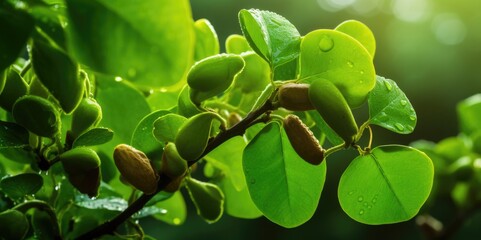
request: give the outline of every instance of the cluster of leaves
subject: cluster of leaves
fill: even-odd
[[[366,128],[372,141],[372,123],[403,135],[412,132],[416,123],[416,115],[409,101],[394,81],[376,75],[373,63],[375,40],[368,27],[357,21],[343,22],[335,30],[321,29],[302,36],[288,20],[272,12],[256,10],[241,10],[239,19],[243,35],[230,35],[225,44],[227,53],[220,54],[216,32],[207,19],[192,20],[188,1],[146,0],[141,2],[100,0],[31,1],[9,0],[0,4],[1,31],[10,37],[0,39],[1,105],[0,151],[3,157],[0,163],[1,193],[0,225],[2,237],[19,239],[31,234],[41,238],[94,238],[103,234],[144,235],[135,219],[151,216],[173,225],[183,224],[186,216],[185,198],[178,189],[185,187],[199,214],[208,222],[218,221],[224,212],[235,217],[250,219],[263,216],[284,227],[296,227],[309,220],[317,207],[326,176],[327,161],[315,166],[306,162],[295,149],[282,124],[282,119],[291,114],[297,114],[325,148],[325,157],[344,148],[355,148],[359,153],[341,177],[338,195],[343,210],[356,221],[368,224],[384,224],[405,221],[415,216],[428,197],[433,181],[432,162],[425,154],[411,147],[396,145],[362,147],[358,144]],[[143,194],[122,180],[113,160],[114,147],[119,144],[128,144],[144,153],[159,176],[156,191]],[[327,110],[289,111],[278,104],[278,89],[287,83],[310,84],[316,82],[327,83],[337,93],[318,100]],[[180,156],[188,161],[189,170],[181,176],[175,189],[169,188],[174,179],[166,172],[164,147],[174,143]],[[351,109],[366,103],[369,109],[369,118],[359,127],[352,116],[355,135],[346,137],[342,130],[347,121],[336,112],[352,117]],[[337,100],[345,101],[347,107],[337,110]],[[87,111],[81,105],[85,100],[94,107]],[[10,227],[13,222],[23,222],[22,227]],[[14,217],[19,221],[8,221]]]
[[[460,102],[457,107],[457,111],[460,130],[459,135],[446,138],[437,143],[424,140],[420,140],[412,143],[412,146],[423,150],[433,161],[435,169],[435,179],[433,189],[423,212],[428,212],[447,198],[456,205],[456,211],[455,216],[451,216],[451,220],[443,228],[443,224],[436,219],[430,216],[422,216],[418,222],[426,231],[427,237],[434,238],[449,237],[457,231],[464,221],[468,220],[470,216],[478,211],[481,206],[481,128],[479,121],[481,118],[481,95],[477,94]]]

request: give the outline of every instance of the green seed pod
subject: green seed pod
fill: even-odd
[[[188,119],[182,126],[179,130],[176,137],[175,141],[175,145],[180,156],[184,159],[188,161],[194,161],[198,159],[206,148],[210,135],[212,123],[214,119],[218,117],[215,113],[209,112],[205,112],[196,115]]]
[[[324,157],[325,150],[321,147],[317,139],[309,129],[296,115],[291,114],[286,117],[283,122],[283,126],[290,142],[292,146],[298,155],[307,162],[314,165],[319,165],[323,161]]]
[[[85,81],[85,77],[80,76],[79,71],[78,64],[74,62],[71,58],[62,51],[56,48],[44,41],[40,40],[33,42],[31,52],[32,66],[39,79],[49,91],[58,101],[63,110],[68,114],[72,112],[77,106],[82,98],[84,90]]]
[[[172,180],[163,190],[167,192],[174,192],[178,190],[184,178],[188,168],[187,161],[181,158],[177,151],[176,147],[174,143],[168,143],[164,148],[163,156],[162,157],[161,172],[166,175]]]
[[[209,223],[213,223],[219,220],[223,213],[224,195],[218,186],[214,185],[214,184],[202,182],[192,178],[187,178],[186,181],[189,194],[196,207],[198,215],[202,217]]]
[[[12,210],[10,209],[0,213],[0,239],[11,240],[23,239],[27,233],[29,228],[29,224],[28,220],[25,215],[21,212],[17,210]]]
[[[353,142],[356,135],[357,135],[358,129],[356,122],[349,106],[342,94],[332,82],[324,79],[320,79],[313,82],[309,88],[308,95],[311,102],[325,121],[329,127],[333,130],[344,140],[347,145],[349,145]]]
[[[156,192],[157,188],[157,182],[159,177],[156,172],[153,168],[147,156],[142,152],[128,145],[124,144],[116,145],[113,155],[114,160],[115,164],[125,180],[129,182],[133,186],[146,194],[152,194]]]
[[[23,96],[27,93],[28,89],[28,85],[18,73],[12,68],[7,69],[5,74],[6,76],[5,85],[0,95],[0,106],[7,111],[12,111],[13,104],[17,101],[17,99]]]
[[[79,105],[74,111],[72,115],[72,120],[71,129],[70,133],[73,139],[75,139],[83,133],[91,128],[96,126],[101,121],[102,117],[102,111],[101,106],[97,103],[95,99],[91,98],[83,98]]]
[[[89,148],[83,147],[78,147],[80,148],[75,148],[62,153],[59,157],[65,171],[68,179],[72,185],[82,193],[87,194],[91,197],[97,196],[100,184],[101,178],[100,166],[101,162],[99,157],[96,152]]]
[[[304,84],[288,83],[280,86],[278,92],[278,99],[280,106],[288,110],[295,111],[306,111],[314,109],[314,107],[310,101],[308,94],[310,84]]]
[[[232,54],[218,54],[201,60],[194,64],[189,71],[187,78],[187,82],[190,88],[190,97],[193,103],[198,105],[203,101],[222,93],[231,85],[236,74],[242,70],[244,66],[244,60],[240,56]]]
[[[53,104],[49,101],[43,98],[36,96],[31,95],[27,95],[17,100],[13,106],[12,111],[12,115],[16,122],[26,128],[26,129],[39,136],[52,138],[59,133],[61,124],[60,119],[60,115]]]

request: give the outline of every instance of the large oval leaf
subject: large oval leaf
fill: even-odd
[[[339,31],[345,33],[354,38],[362,44],[370,54],[373,58],[374,57],[376,48],[376,45],[375,38],[371,30],[366,25],[359,21],[355,20],[347,20],[340,24],[334,30]]]
[[[43,183],[43,178],[39,174],[33,173],[24,173],[13,176],[4,178],[0,181],[0,189],[10,197],[14,199],[18,199],[27,195],[35,194],[42,187]]]
[[[338,194],[341,207],[350,217],[359,222],[372,225],[395,223],[408,220],[415,216],[428,197],[432,188],[434,172],[432,162],[428,156],[422,152],[410,147],[394,145],[376,147],[368,154],[364,156],[360,156],[353,160],[341,177],[339,185]]]
[[[162,149],[163,145],[156,141],[156,139],[153,133],[154,123],[158,118],[170,113],[169,111],[163,110],[159,110],[151,113],[144,117],[139,123],[136,127],[131,138],[130,145],[134,147],[139,150],[143,151],[150,159],[160,159],[163,151]]]
[[[302,81],[311,82],[316,79],[321,78],[327,79],[336,85],[348,102],[351,107],[357,107],[364,103],[368,94],[374,87],[376,82],[374,65],[370,54],[359,42],[348,35],[339,31],[323,29],[311,32],[304,37],[301,44],[300,69],[300,77]]]
[[[254,9],[246,10],[244,9],[239,12],[239,19],[241,26],[241,28],[249,44],[255,52],[261,56],[274,67],[281,65],[294,59],[299,55],[299,46],[301,39],[300,35],[295,26],[282,16],[272,12]]]
[[[2,6],[0,9],[0,34],[3,36],[0,40],[0,50],[1,54],[0,61],[0,71],[6,69],[9,65],[13,63],[20,54],[26,43],[31,33],[34,28],[34,19],[30,15],[25,12],[20,10],[16,10],[12,8],[2,1]]]
[[[67,0],[69,23],[68,28],[70,48],[79,61],[97,71],[115,76],[120,76],[133,81],[137,84],[150,87],[170,86],[180,81],[192,62],[194,34],[189,2],[185,0],[146,0],[142,1],[118,0]]]
[[[214,28],[211,24],[207,19],[200,19],[194,22],[195,38],[194,61],[198,61],[202,59],[219,53],[220,50],[218,38]]]
[[[393,80],[382,78],[384,77],[377,76],[377,81],[376,86],[369,95],[368,104],[370,117],[369,122],[380,126],[397,133],[404,134],[410,133],[415,129],[417,118],[414,109],[404,93]]]
[[[318,166],[314,166],[306,162],[300,157],[296,153],[290,144],[286,134],[277,122],[271,122],[262,129],[247,146],[243,155],[243,165],[250,196],[260,211],[271,221],[284,227],[290,228],[298,226],[309,220],[316,210],[324,184],[326,173],[326,166],[325,162]]]
[[[7,148],[21,148],[25,147],[29,145],[29,134],[27,130],[21,126],[17,124],[9,122],[0,121],[0,149]]]

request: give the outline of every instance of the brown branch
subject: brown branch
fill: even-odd
[[[81,240],[94,239],[106,234],[113,234],[117,227],[137,212],[142,209],[149,200],[168,185],[173,180],[161,173],[160,176],[156,193],[149,195],[144,194],[131,204],[131,205],[118,215],[112,219],[107,221],[86,233],[76,239]],[[269,99],[261,107],[250,113],[241,121],[229,129],[218,134],[213,140],[209,142],[203,153],[197,160],[188,162],[190,166],[197,162],[210,152],[225,142],[233,137],[243,135],[247,129],[254,122],[265,113],[275,108]]]

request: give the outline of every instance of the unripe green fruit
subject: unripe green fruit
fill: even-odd
[[[175,145],[180,156],[184,159],[188,161],[194,161],[198,159],[201,155],[205,149],[207,145],[211,130],[212,122],[218,116],[214,113],[210,112],[203,112],[192,117],[187,120],[178,131],[175,141]]]
[[[314,165],[319,165],[323,161],[324,157],[325,150],[321,147],[317,139],[309,129],[296,115],[291,114],[286,117],[283,122],[283,126],[291,144],[294,149],[299,156],[307,162]]]
[[[78,65],[67,55],[62,51],[52,46],[45,41],[41,40],[33,41],[31,52],[32,65],[38,78],[49,91],[58,101],[63,110],[68,114],[72,112],[77,106],[82,98],[84,91],[85,78],[80,75]]]
[[[98,191],[100,186],[101,176],[100,168],[101,162],[99,157],[95,151],[89,148],[83,147],[78,147],[80,148],[75,148],[62,153],[59,157],[65,171],[68,179],[72,185],[82,193],[89,195],[91,197],[98,196]]]
[[[13,104],[21,97],[27,93],[28,89],[28,85],[18,73],[12,68],[7,69],[5,74],[6,76],[5,85],[0,95],[0,106],[7,111],[12,111]]]
[[[219,54],[201,60],[192,66],[187,77],[187,82],[190,88],[190,97],[193,103],[198,105],[203,101],[222,93],[231,85],[235,75],[243,69],[244,65],[244,61],[241,56],[230,54]]]
[[[308,94],[310,84],[304,84],[288,83],[280,86],[278,92],[278,99],[280,106],[286,109],[293,111],[306,111],[314,109],[314,107],[310,101]]]
[[[198,215],[204,218],[207,222],[211,223],[215,222],[221,218],[223,211],[224,195],[218,186],[214,185],[214,184],[202,182],[192,178],[187,178],[186,180],[187,186],[190,196],[194,203],[196,207]]]
[[[164,148],[162,159],[161,172],[168,176],[168,177],[172,179],[176,179],[183,176],[186,172],[188,167],[187,165],[187,161],[183,159],[182,158],[179,154],[174,143],[168,143]]]
[[[100,122],[102,118],[102,111],[101,106],[97,103],[95,99],[91,98],[83,98],[79,105],[74,111],[72,115],[71,134],[72,138],[75,139],[83,133],[89,129],[96,126]]]
[[[349,106],[339,89],[330,81],[323,79],[314,80],[309,88],[309,98],[311,102],[327,124],[334,131],[344,140],[347,145],[349,145],[353,142],[356,135],[357,135],[358,129],[356,122]]]
[[[29,228],[29,224],[28,220],[25,215],[21,212],[17,210],[12,210],[10,209],[0,213],[0,239],[11,240],[23,239],[27,233]]]
[[[159,177],[156,172],[153,168],[147,156],[142,152],[128,145],[124,144],[116,145],[113,155],[114,160],[115,164],[125,180],[129,182],[133,186],[146,194],[152,194],[156,192],[158,179]]]
[[[17,100],[13,106],[12,111],[12,115],[16,122],[26,128],[26,129],[39,136],[52,138],[59,133],[60,129],[60,115],[54,105],[49,101],[43,98],[36,96],[31,95],[27,95]]]

